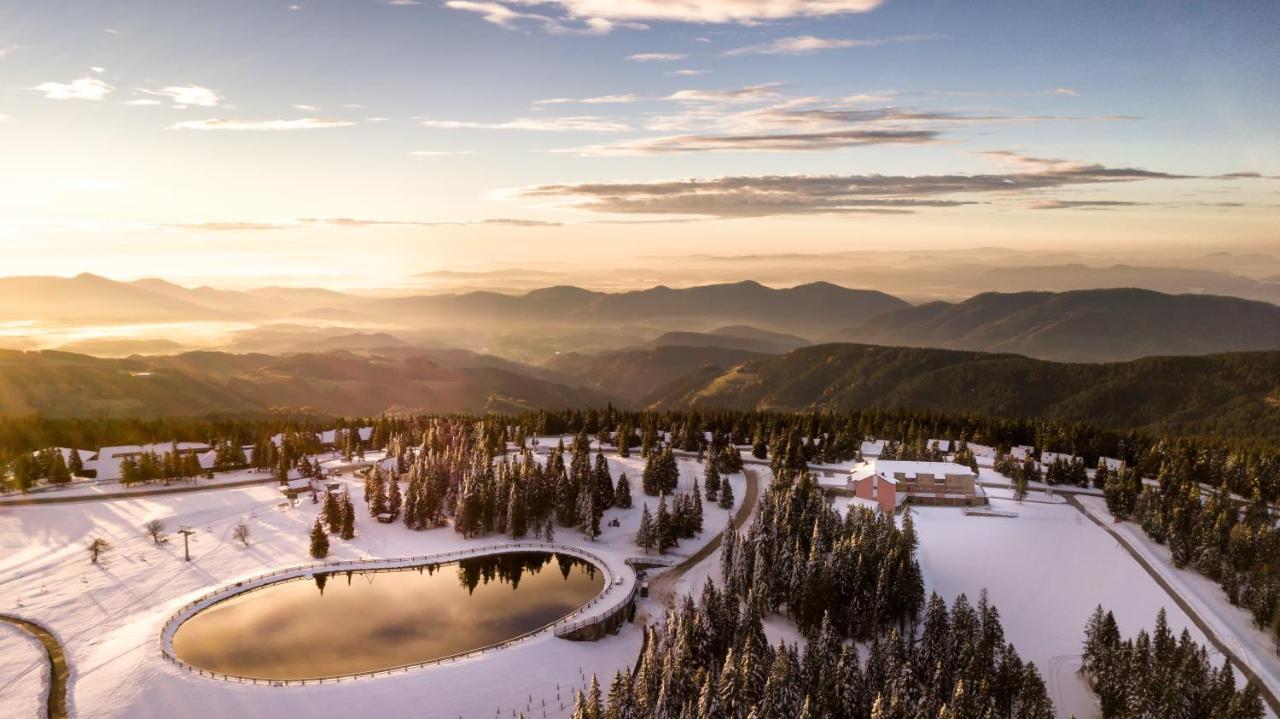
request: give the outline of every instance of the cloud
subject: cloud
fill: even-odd
[[[540,24],[549,32],[588,32],[602,35],[618,27],[644,29],[642,22],[651,21],[714,24],[756,24],[765,21],[804,17],[819,17],[868,12],[882,5],[886,0],[554,0],[448,0],[445,4],[449,8],[480,14],[486,21],[509,28],[521,20]],[[546,8],[555,15],[541,15],[514,9],[532,5]],[[575,23],[582,27],[577,30],[572,29]]]
[[[575,104],[623,104],[637,102],[643,100],[642,96],[635,94],[616,94],[583,98],[551,98],[534,101],[534,105]]]
[[[627,56],[628,60],[636,62],[669,62],[682,60],[688,57],[685,53],[639,53]]]
[[[930,130],[843,130],[839,131],[803,133],[777,133],[750,135],[688,135],[660,137],[562,150],[557,152],[571,152],[586,156],[643,155],[677,154],[694,152],[755,151],[821,151],[868,145],[911,144],[925,144],[937,141],[938,133]]]
[[[212,222],[198,221],[187,223],[175,223],[164,226],[179,229],[209,231],[261,231],[289,229],[297,226],[291,223],[239,222]]]
[[[541,26],[547,33],[555,34],[604,35],[621,26],[636,29],[647,29],[644,25],[632,22],[619,23],[602,17],[551,16],[514,10],[507,4],[485,0],[449,0],[443,4],[452,9],[479,14],[485,21],[506,29],[515,29],[522,22]],[[515,4],[535,4],[535,0],[510,0]]]
[[[60,100],[74,99],[96,101],[100,101],[113,91],[113,86],[101,80],[91,77],[83,77],[74,80],[69,83],[46,82],[36,86],[34,90],[43,94],[47,99]]]
[[[317,106],[308,104],[292,104],[290,107],[293,109],[303,112],[315,112],[319,109]]]
[[[178,122],[167,129],[177,129],[211,131],[273,131],[323,129],[353,126],[356,122],[347,120],[312,118],[261,120],[249,120],[213,118],[209,119]]]
[[[155,99],[140,98],[126,101],[122,104],[129,106],[158,106],[164,104],[160,101]]]
[[[710,73],[711,71],[699,69],[679,69],[666,74],[677,76],[696,76]]]
[[[685,103],[737,103],[758,102],[777,98],[781,83],[771,82],[735,88],[712,90],[681,90],[665,97],[666,100]]]
[[[225,232],[268,231],[294,229],[310,227],[361,228],[385,226],[413,226],[422,227],[488,225],[497,225],[517,227],[548,227],[562,225],[558,222],[516,218],[490,218],[462,221],[434,221],[332,217],[328,218],[300,218],[290,221],[200,221],[162,225],[161,227],[190,230]]]
[[[169,86],[157,90],[139,89],[144,93],[149,95],[169,98],[175,106],[180,107],[194,106],[201,107],[215,107],[221,102],[221,97],[216,91],[200,86]]]
[[[908,35],[885,38],[852,39],[830,38],[823,38],[810,35],[786,37],[764,43],[732,49],[725,52],[724,56],[735,56],[755,54],[790,55],[799,55],[810,54],[825,50],[867,47],[878,47],[883,45],[936,39],[944,36],[935,34],[924,34],[920,35]]]
[[[1152,180],[1185,179],[1189,176],[1132,168],[1113,168],[1096,164],[1028,157],[1009,152],[989,153],[993,158],[1018,165],[1022,170],[1008,173],[967,175],[795,175],[739,176],[632,183],[594,183],[542,185],[521,189],[516,195],[527,199],[560,200],[587,211],[620,214],[691,215],[724,218],[827,213],[906,212],[932,207],[953,207],[980,202],[981,198],[1013,196],[1046,189]]]
[[[512,218],[491,218],[478,221],[470,224],[497,225],[519,227],[555,227],[563,225],[559,222]]]
[[[445,129],[477,129],[500,130],[517,130],[547,132],[621,132],[632,130],[631,126],[621,121],[594,116],[569,116],[549,118],[521,118],[500,122],[488,122],[441,120],[425,120],[421,122],[422,126]]]
[[[409,155],[419,157],[436,157],[458,155],[466,155],[477,154],[474,150],[420,150],[410,152]]]
[[[1103,210],[1124,207],[1132,207],[1147,204],[1143,203],[1128,201],[1096,200],[1066,200],[1048,199],[1035,202],[1028,206],[1032,209],[1042,210],[1065,209]]]

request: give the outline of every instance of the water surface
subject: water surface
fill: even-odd
[[[173,640],[175,655],[190,665],[230,675],[266,679],[303,679],[368,672],[435,659],[513,638],[559,619],[592,599],[603,587],[603,575],[593,565],[573,557],[539,552],[520,552],[403,569],[328,573],[288,580],[220,602],[196,614],[180,626]]]

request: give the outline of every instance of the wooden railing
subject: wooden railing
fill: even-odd
[[[571,624],[578,629],[604,619],[595,615],[582,619],[584,613],[601,603],[614,588],[614,576],[607,563],[595,553],[573,546],[539,542],[517,542],[462,549],[439,554],[400,558],[351,560],[313,563],[264,573],[205,594],[185,604],[173,614],[162,629],[159,648],[161,656],[187,672],[230,682],[276,686],[291,686],[330,683],[404,672],[421,667],[452,662],[486,653],[524,641],[553,628],[557,636],[562,636],[559,628]],[[194,666],[178,658],[173,650],[173,638],[181,624],[200,611],[226,599],[260,589],[287,579],[310,576],[319,573],[337,573],[346,571],[385,570],[444,563],[492,554],[534,550],[568,555],[591,562],[604,576],[604,587],[596,597],[564,617],[507,640],[433,659],[366,672],[301,679],[268,679],[234,676]],[[609,607],[604,614],[612,618],[633,599],[639,582],[634,582],[630,593],[620,602]]]

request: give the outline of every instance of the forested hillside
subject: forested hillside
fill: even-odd
[[[702,370],[652,394],[644,401],[653,408],[702,407],[795,410],[805,409],[902,408],[1036,418],[1056,421],[1084,422],[1115,429],[1146,429],[1188,434],[1209,433],[1272,438],[1280,434],[1280,352],[1237,353],[1194,357],[1158,357],[1113,364],[1065,364],[1032,359],[1016,355],[831,343],[800,349],[785,355],[754,360],[724,371]]]

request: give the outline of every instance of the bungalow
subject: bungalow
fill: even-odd
[[[850,473],[848,483],[853,489],[856,497],[875,502],[882,511],[893,512],[901,504],[907,501],[919,504],[962,506],[987,503],[985,496],[977,486],[975,473],[968,467],[950,462],[874,460],[854,466]]]

